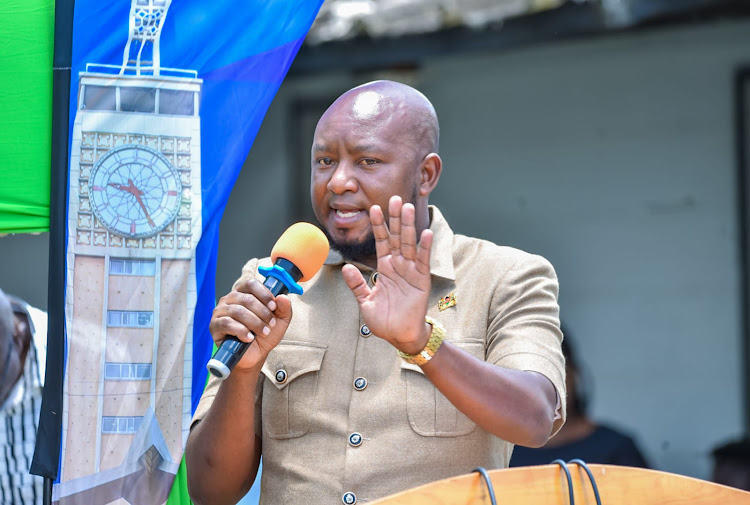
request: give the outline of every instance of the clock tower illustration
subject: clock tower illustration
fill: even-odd
[[[187,439],[191,411],[190,380],[194,307],[197,299],[194,255],[201,231],[200,103],[202,82],[196,71],[161,67],[159,42],[171,0],[132,0],[128,22],[128,37],[121,66],[89,63],[79,75],[78,93],[71,148],[67,260],[66,316],[68,361],[64,388],[63,453],[60,481],[52,496],[59,502],[84,500],[88,503],[165,503]]]

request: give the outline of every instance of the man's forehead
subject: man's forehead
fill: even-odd
[[[356,143],[349,142],[345,139],[333,139],[327,142],[321,139],[321,140],[313,143],[312,151],[318,153],[327,152],[332,150],[336,150],[339,146],[341,144],[345,145],[347,149],[357,152],[369,152],[378,150],[384,147],[385,143],[376,143],[371,141]]]
[[[410,146],[408,131],[397,121],[385,121],[381,122],[375,121],[370,124],[364,124],[360,121],[351,121],[339,128],[328,128],[321,122],[322,127],[316,129],[312,146],[312,152],[316,153],[335,151],[342,149],[350,152],[363,153],[370,153],[393,149],[402,146]]]
[[[370,108],[363,108],[361,116],[354,117],[351,108],[347,114],[327,114],[322,117],[316,128],[313,141],[313,151],[322,151],[330,149],[338,145],[343,144],[360,151],[365,151],[381,147],[385,143],[389,144],[398,143],[403,137],[402,133],[404,122],[400,121],[388,114],[381,111],[377,112]],[[365,117],[365,109],[372,117]]]

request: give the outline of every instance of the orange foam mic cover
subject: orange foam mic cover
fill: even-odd
[[[328,256],[329,248],[329,243],[326,237],[318,227],[306,222],[300,222],[292,225],[281,235],[272,249],[271,256],[273,262],[280,258],[286,259],[295,265],[303,275],[298,281],[303,282],[312,278],[322,266]]]

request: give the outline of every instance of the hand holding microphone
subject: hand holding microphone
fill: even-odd
[[[325,235],[316,227],[308,223],[296,223],[286,230],[275,244],[271,254],[274,267],[258,269],[266,278],[262,284],[255,279],[247,280],[235,286],[231,293],[222,298],[215,309],[210,325],[211,334],[216,342],[222,345],[206,366],[211,373],[223,380],[227,378],[248,349],[251,342],[255,341],[254,358],[249,360],[248,366],[255,366],[282,338],[292,317],[291,305],[287,297],[276,297],[288,293],[302,294],[302,289],[296,281],[306,281],[313,277],[322,266],[328,254],[329,245]]]

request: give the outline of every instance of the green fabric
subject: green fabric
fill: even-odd
[[[181,463],[172,488],[167,501],[167,505],[191,505],[191,501],[188,494],[187,487],[187,481],[184,455]]]
[[[184,453],[178,472],[176,476],[166,505],[192,505],[187,489],[187,480]],[[214,342],[212,356],[219,349]],[[208,382],[209,376],[207,373],[206,382]]]
[[[52,79],[54,32],[54,0],[3,0],[0,4],[0,96],[0,115],[3,119],[0,125],[0,233],[42,232],[49,230],[49,211],[51,136]]]

